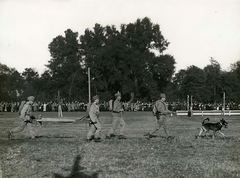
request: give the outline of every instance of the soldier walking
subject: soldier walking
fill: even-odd
[[[118,91],[115,95],[115,101],[113,102],[112,111],[112,126],[109,131],[107,135],[106,134],[106,139],[111,139],[109,138],[115,137],[115,132],[119,124],[120,128],[120,133],[118,137],[120,139],[126,139],[126,135],[125,137],[123,133],[126,125],[126,124],[124,120],[122,114],[123,116],[124,109],[122,108],[121,97],[121,93],[119,92]],[[132,102],[134,93],[131,93],[131,98],[129,102],[128,103],[130,104]]]
[[[87,139],[85,140],[90,141],[100,142],[101,140],[100,134],[101,130],[101,123],[99,121],[99,112],[100,114],[99,107],[99,97],[100,96],[96,95],[92,97],[92,102],[93,100],[92,106],[91,104],[89,112],[90,122],[90,129],[87,135]]]
[[[14,128],[9,131],[8,132],[8,139],[11,139],[12,135],[12,134],[20,132],[24,130],[27,125],[28,125],[29,129],[29,134],[30,132],[31,139],[33,139],[35,138],[35,134],[34,130],[32,126],[32,118],[31,120],[32,112],[32,106],[34,102],[35,97],[34,96],[30,96],[27,98],[27,102],[24,105],[20,113],[20,123],[18,127]]]
[[[147,134],[144,136],[147,136],[147,140],[155,136],[153,134],[158,131],[162,126],[164,130],[167,137],[167,138],[171,138],[173,137],[169,136],[169,132],[168,125],[169,119],[167,114],[169,114],[173,112],[169,110],[168,109],[166,103],[165,104],[166,99],[166,95],[163,93],[160,94],[160,99],[156,101],[156,102],[153,109],[153,114],[156,116],[157,122],[156,126],[153,132]]]

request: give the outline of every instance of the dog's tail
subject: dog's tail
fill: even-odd
[[[206,120],[210,121],[209,120],[211,119],[207,118],[202,121],[202,125],[204,125]]]

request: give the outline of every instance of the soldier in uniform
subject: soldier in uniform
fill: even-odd
[[[169,118],[168,118],[167,114],[172,114],[172,111],[168,110],[166,103],[165,104],[166,99],[166,95],[163,93],[160,94],[160,99],[156,101],[156,102],[153,109],[153,113],[156,117],[157,121],[157,123],[156,127],[153,132],[146,134],[148,140],[149,139],[155,136],[153,134],[158,131],[162,126],[164,130],[167,137],[167,138],[171,138],[171,136],[169,136],[168,125]]]
[[[58,117],[63,117],[62,106],[62,102],[61,100],[58,104]]]
[[[20,113],[20,125],[18,127],[14,128],[9,131],[8,132],[8,138],[11,139],[13,133],[17,133],[23,131],[27,125],[28,125],[31,138],[33,139],[35,138],[35,134],[34,130],[32,126],[31,115],[32,117],[32,106],[34,102],[35,97],[34,96],[29,96],[27,99],[27,101],[24,105]]]
[[[123,134],[126,124],[122,116],[124,111],[123,107],[122,109],[121,97],[121,93],[119,92],[115,94],[115,98],[116,98],[114,102],[113,101],[112,114],[112,126],[107,135],[106,134],[106,139],[111,139],[109,138],[115,137],[115,134],[114,134],[119,124],[120,126],[120,135],[117,137],[120,139],[126,139],[126,138]],[[131,93],[131,100],[127,103],[131,103],[133,99],[133,93]]]
[[[99,100],[99,96],[97,95],[95,96],[93,96],[92,99],[93,103],[91,104],[89,112],[90,122],[90,129],[87,135],[87,139],[85,140],[90,141],[100,142],[101,140],[100,134],[101,130],[101,123],[99,121],[99,112],[100,114],[99,108],[99,104],[98,106]]]

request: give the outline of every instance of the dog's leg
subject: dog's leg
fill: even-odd
[[[208,130],[204,127],[203,126],[203,130],[205,134],[205,135],[203,136],[208,137],[207,134],[209,131],[210,130]]]
[[[200,128],[200,132],[199,133],[197,137],[196,135],[196,138],[200,137],[204,130],[202,129],[204,128]]]
[[[213,131],[213,134],[212,139],[216,138],[215,137],[216,131]]]
[[[225,136],[220,130],[219,133],[225,137]]]

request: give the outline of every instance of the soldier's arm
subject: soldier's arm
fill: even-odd
[[[28,105],[26,104],[25,104],[22,109],[21,111],[20,118],[24,118],[28,109]]]

